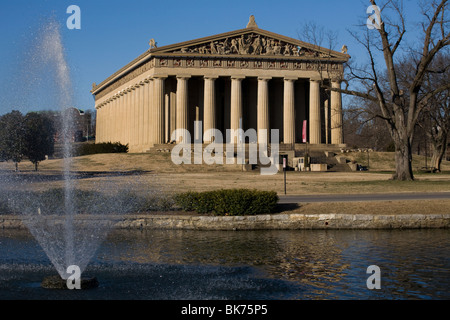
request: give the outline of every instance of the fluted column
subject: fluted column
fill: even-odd
[[[103,120],[103,107],[101,103],[97,111],[97,121],[98,123],[96,127],[96,142],[99,143],[103,142],[103,125],[104,127]]]
[[[310,92],[309,121],[309,142],[312,144],[321,144],[321,136],[320,113],[320,81],[310,79]]]
[[[138,127],[138,144],[141,151],[144,144],[144,92],[145,94],[144,85],[145,84],[142,80],[139,84],[139,88],[138,92],[139,96],[138,103],[139,111],[138,122],[139,120]]]
[[[268,144],[269,140],[269,102],[268,81],[272,78],[266,77],[258,77],[257,112],[257,127],[258,143],[263,144]],[[262,130],[266,130],[266,133],[264,135]]]
[[[148,130],[147,128],[148,142],[151,147],[154,143],[154,121],[155,117],[154,102],[154,83],[153,78],[148,78],[148,109]]]
[[[107,109],[107,103],[105,102],[102,107],[102,142],[106,142],[106,135],[107,117],[107,112],[106,107]]]
[[[112,126],[111,142],[116,142],[117,140],[117,95],[114,95],[112,103]]]
[[[211,129],[216,129],[215,117],[216,119],[215,86],[215,81],[218,77],[205,77],[204,80],[204,143],[208,143],[212,142],[212,137],[207,131]]]
[[[134,85],[133,84],[131,93],[132,101],[131,108],[132,106],[131,117],[131,128],[130,146],[133,146],[137,144],[137,134],[136,136],[137,130],[137,108],[137,92],[138,88]]]
[[[285,144],[295,144],[295,112],[294,83],[296,79],[284,78],[284,97],[283,104],[284,102],[283,119],[283,139]]]
[[[127,125],[126,132],[126,142],[130,147],[131,143],[131,127],[133,126],[131,120],[132,122],[132,111],[131,106],[132,102],[131,97],[133,91],[130,86],[127,88],[126,101],[126,108],[125,106],[126,112],[126,121]]]
[[[96,130],[95,134],[96,138],[96,143],[102,142],[101,141],[101,116],[102,118],[101,111],[101,107],[97,106],[96,107]]]
[[[189,119],[188,108],[188,84],[189,76],[178,76],[177,79],[176,105],[176,129],[182,129],[189,130],[188,119]],[[177,142],[181,140],[181,136],[176,136]]]
[[[235,76],[231,78],[231,84],[230,115],[230,129],[235,133],[240,127],[240,118],[241,120],[243,115],[242,96],[242,81],[246,76]],[[233,137],[233,143],[237,143],[238,134]]]
[[[330,124],[329,115],[329,107],[330,103],[328,98],[327,100],[324,101],[324,119],[325,137],[325,144],[329,144],[330,143],[329,138],[329,122]]]
[[[109,138],[108,133],[109,135],[109,124],[110,126],[109,117],[110,103],[107,99],[107,101],[104,107],[103,106],[105,114],[104,115],[104,124],[105,122],[104,129],[104,136],[103,140],[106,142],[108,142]]]
[[[149,137],[148,133],[149,127],[149,88],[148,90],[149,85],[149,81],[150,80],[146,79],[143,82],[142,91],[143,89],[143,101],[142,106],[143,110],[142,117],[143,118],[142,123],[142,144],[146,147],[148,147],[149,141]]]
[[[331,91],[331,104],[330,108],[331,116],[331,144],[343,144],[343,139],[342,116],[342,100],[341,93],[336,91]],[[342,87],[340,81],[332,81],[332,88],[339,89]]]
[[[154,77],[153,82],[154,83],[153,96],[154,120],[153,118],[154,130],[153,139],[155,144],[164,144],[164,110],[165,106],[164,87],[165,77],[157,76],[159,77]]]
[[[113,113],[114,99],[112,96],[108,104],[108,140],[109,142],[112,141],[113,129]]]
[[[122,90],[119,95],[118,104],[119,109],[118,110],[118,118],[119,116],[118,123],[119,126],[118,131],[118,141],[123,144],[125,144],[124,141],[124,94],[123,90]]]

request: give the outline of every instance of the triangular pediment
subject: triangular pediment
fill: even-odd
[[[264,30],[257,28],[246,28],[243,29],[217,35],[152,49],[149,51],[153,55],[187,55],[210,56],[248,56],[287,57],[334,59],[346,61],[350,57],[346,54],[323,48]]]

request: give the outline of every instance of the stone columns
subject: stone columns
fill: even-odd
[[[215,117],[216,119],[215,90],[215,81],[218,77],[204,77],[204,84],[204,143],[208,143],[212,142],[212,138],[211,134],[207,132],[210,129],[216,129]]]
[[[296,79],[284,78],[284,97],[283,104],[284,102],[283,115],[283,139],[285,144],[295,144],[295,113],[294,83]]]
[[[137,85],[133,85],[131,89],[132,89],[131,94],[132,100],[131,109],[132,107],[131,116],[131,121],[132,119],[130,130],[131,128],[130,141],[130,147],[136,145],[137,145],[137,141],[138,137],[137,138],[138,116],[138,94],[137,96],[138,90],[139,90]]]
[[[341,93],[336,91],[331,91],[331,104],[330,108],[331,118],[331,144],[343,144],[343,139],[342,116],[342,102]],[[332,80],[331,85],[332,83],[332,88],[339,89],[341,88],[341,83],[338,81]]]
[[[182,129],[189,130],[188,121],[189,117],[188,108],[188,81],[191,76],[178,76],[177,79],[176,105],[176,129]],[[177,135],[177,142],[179,142],[181,137]],[[185,139],[186,137],[182,138]]]
[[[231,100],[230,105],[231,103],[230,109],[231,107],[230,114],[230,130],[235,130],[231,132],[236,132],[236,130],[240,129],[240,121],[243,117],[242,94],[242,81],[246,76],[235,76],[231,78]],[[237,143],[238,134],[233,137],[233,143]]]
[[[142,108],[143,106],[142,123],[142,143],[147,149],[149,142],[149,133],[148,135],[150,125],[149,120],[149,88],[148,90],[149,85],[149,81],[150,80],[146,79],[143,82],[142,91],[143,89],[143,103]]]
[[[141,81],[139,84],[139,116],[138,135],[139,139],[138,141],[138,145],[142,148],[144,144],[144,121],[145,123],[144,116],[144,104],[145,92],[144,88],[145,82]]]
[[[242,118],[242,80],[245,79],[245,76],[236,76],[231,78],[231,93],[230,128],[232,132],[236,132],[239,128],[240,124],[239,122]],[[233,143],[237,143],[238,134],[233,137]],[[240,128],[243,129],[245,128]]]
[[[117,106],[118,98],[116,94],[113,96],[112,105],[112,131],[111,138],[110,138],[112,142],[117,142],[118,140],[117,133],[118,129],[117,112]]]
[[[268,81],[272,78],[268,77],[258,77],[257,112],[257,127],[258,143],[263,144],[268,144],[269,140],[269,102]],[[262,131],[265,130],[265,133]]]
[[[321,134],[320,111],[320,81],[311,79],[310,82],[310,96],[309,119],[309,140],[310,144],[321,144]]]
[[[330,105],[329,99],[328,99],[324,101],[324,116],[325,140],[325,144],[329,144],[329,107],[329,103]]]
[[[106,142],[107,142],[108,138],[108,134],[109,118],[108,119],[109,111],[109,102],[106,102],[104,106],[102,107],[103,109],[103,118],[104,124],[103,137],[103,141]]]
[[[96,130],[95,134],[96,138],[96,143],[102,142],[101,141],[101,126],[102,128],[101,119],[101,107],[97,106],[96,107],[96,126],[95,130]]]
[[[118,127],[119,125],[118,132],[118,139],[122,144],[126,144],[124,142],[124,125],[125,127],[124,118],[124,107],[125,109],[124,100],[125,98],[123,90],[119,93],[118,104],[118,118],[119,116],[118,123]]]
[[[151,147],[152,146],[154,142],[154,121],[155,117],[154,102],[154,82],[153,78],[148,78],[149,83],[148,84],[148,127],[147,131],[148,137],[148,143]]]
[[[98,113],[97,115],[99,124],[97,132],[99,142],[104,142],[104,129],[105,125],[104,116],[104,105],[101,105],[99,109],[98,108]]]
[[[152,122],[154,130],[153,133],[153,144],[164,144],[164,110],[165,106],[164,91],[164,83],[166,77],[158,76],[159,77],[154,77],[153,82],[154,86],[153,91],[153,101],[154,117]]]
[[[125,106],[126,112],[126,135],[125,143],[129,145],[130,147],[131,143],[131,137],[132,117],[132,110],[131,106],[132,102],[132,91],[134,91],[129,86],[126,90],[126,108]]]

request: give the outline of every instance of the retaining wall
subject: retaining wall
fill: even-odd
[[[128,215],[117,220],[114,228],[121,229],[173,229],[196,230],[290,230],[313,229],[407,229],[430,228],[450,228],[450,214],[403,214],[399,215],[365,214],[266,214],[251,216],[225,216],[221,217],[188,215]],[[18,216],[0,215],[0,229],[21,229],[26,228]],[[90,217],[85,220],[95,224],[95,218]]]

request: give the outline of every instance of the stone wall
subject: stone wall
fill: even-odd
[[[174,229],[197,230],[290,230],[313,229],[406,229],[429,228],[450,228],[450,214],[404,214],[400,215],[342,214],[267,214],[252,216],[227,216],[223,217],[186,215],[128,215],[116,223],[115,227],[119,229]],[[22,221],[16,216],[2,215],[0,219],[0,229],[11,229],[24,228]]]

